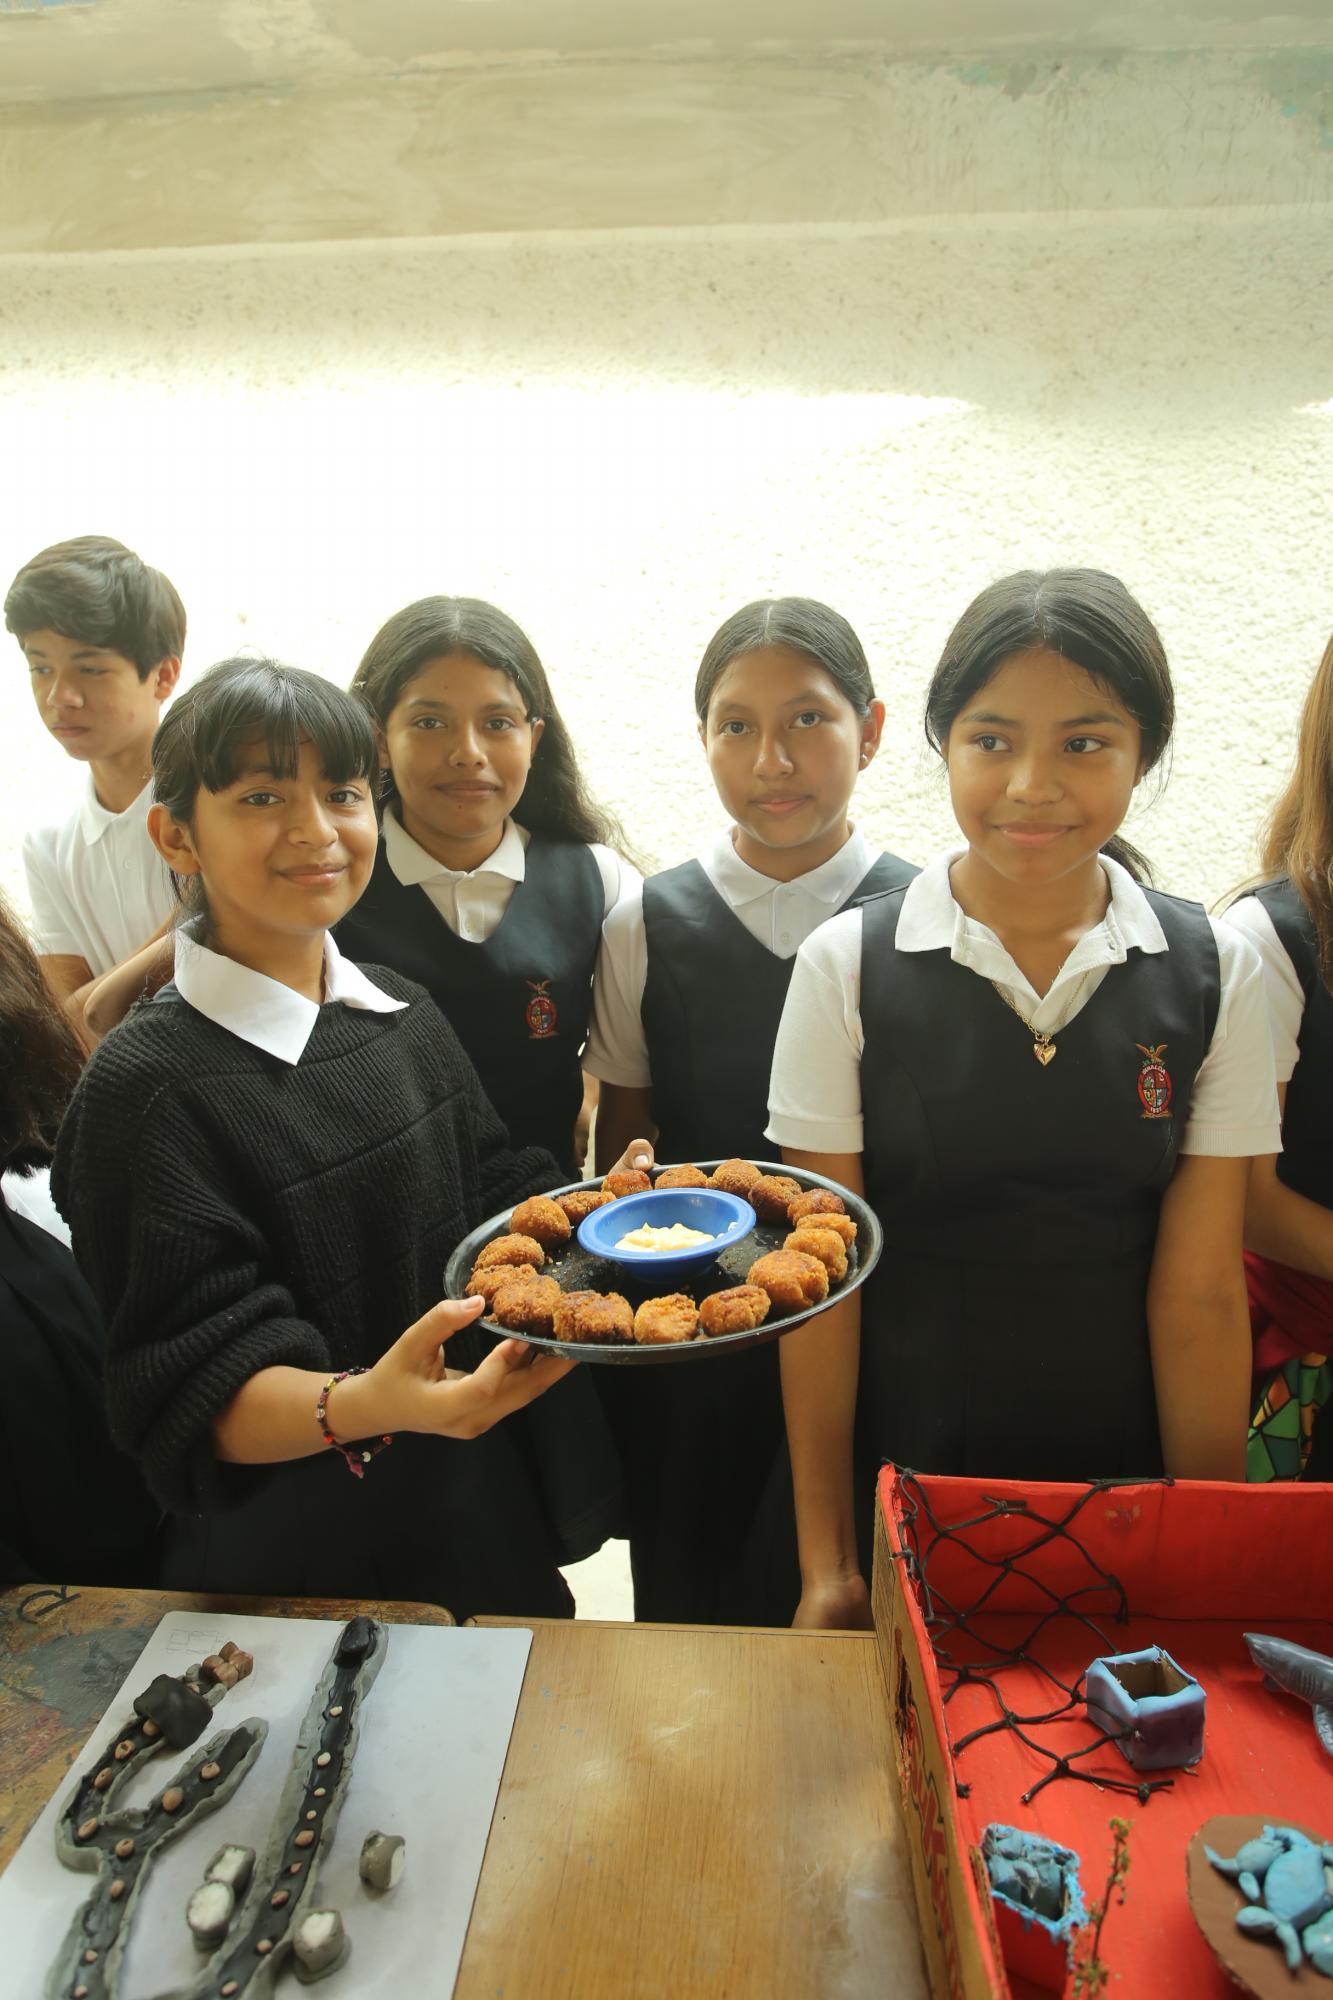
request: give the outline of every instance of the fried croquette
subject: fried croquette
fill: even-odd
[[[627,1300],[618,1293],[601,1294],[595,1291],[580,1291],[566,1294],[554,1317],[555,1336],[560,1339],[589,1344],[631,1344],[633,1339],[633,1314]]]
[[[693,1300],[681,1293],[643,1301],[634,1315],[633,1338],[639,1344],[668,1344],[689,1340],[695,1335],[698,1325],[698,1311]]]
[[[745,1197],[750,1187],[760,1178],[759,1171],[753,1164],[738,1158],[733,1158],[723,1162],[714,1170],[709,1178],[709,1184],[724,1191]]]
[[[575,1315],[580,1304],[599,1298],[601,1294],[587,1289],[564,1292],[553,1313],[553,1330],[555,1338],[569,1340],[575,1339]]]
[[[611,1171],[602,1181],[602,1190],[614,1200],[633,1194],[650,1191],[653,1183],[645,1172],[635,1169]]]
[[[709,1185],[708,1178],[700,1169],[692,1165],[682,1165],[668,1168],[659,1175],[655,1184],[658,1189],[705,1187]]]
[[[771,1222],[787,1223],[789,1203],[801,1193],[800,1185],[786,1176],[759,1175],[744,1193],[744,1198],[750,1202],[759,1218]]]
[[[798,1311],[822,1301],[828,1293],[828,1273],[823,1263],[807,1252],[784,1249],[767,1253],[753,1264],[747,1274],[747,1283],[761,1287],[775,1306],[785,1311]]]
[[[710,1294],[704,1298],[699,1307],[699,1328],[705,1336],[712,1337],[750,1331],[762,1323],[768,1314],[770,1303],[768,1295],[760,1286],[747,1283]]]
[[[600,1188],[589,1186],[554,1198],[574,1230],[589,1213],[611,1201],[613,1197],[602,1192]]]
[[[496,1292],[492,1307],[492,1318],[509,1330],[548,1338],[552,1336],[554,1313],[564,1295],[557,1281],[549,1277],[537,1277],[529,1281],[501,1286]]]
[[[812,1227],[831,1232],[838,1236],[846,1249],[850,1250],[856,1241],[857,1229],[854,1221],[849,1215],[819,1211],[802,1217],[794,1226],[798,1228]]]
[[[497,1237],[483,1247],[477,1256],[475,1268],[479,1270],[498,1264],[516,1265],[527,1264],[540,1269],[546,1260],[542,1245],[530,1235],[511,1233]]]
[[[502,1285],[537,1281],[538,1273],[530,1264],[496,1264],[486,1267],[476,1267],[468,1280],[468,1296],[481,1296],[489,1309],[493,1303],[496,1293]]]
[[[804,1223],[786,1237],[784,1247],[790,1251],[805,1252],[818,1258],[825,1267],[831,1284],[836,1284],[846,1276],[848,1263],[846,1247],[837,1233],[819,1226],[812,1220]]]
[[[523,1234],[538,1241],[545,1249],[555,1249],[567,1242],[571,1234],[570,1219],[555,1201],[543,1196],[535,1196],[521,1202],[510,1217],[510,1231],[519,1234]]]
[[[828,1189],[816,1188],[802,1192],[789,1204],[788,1218],[793,1227],[816,1214],[846,1214],[846,1207],[842,1198]]]

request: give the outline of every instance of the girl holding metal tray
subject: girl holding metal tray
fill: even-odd
[[[1251,1355],[1240,1240],[1251,1159],[1280,1151],[1273,1061],[1259,956],[1247,940],[1194,905],[1145,888],[1146,864],[1118,835],[1139,783],[1166,753],[1175,703],[1163,645],[1149,618],[1116,578],[1093,570],[1012,575],[982,592],[951,633],[926,699],[926,735],[943,759],[964,845],[932,862],[914,881],[833,919],[801,947],[777,1040],[768,1133],[790,1160],[865,1191],[885,1227],[885,1254],[864,1290],[780,1343],[803,1579],[798,1624],[868,1623],[865,1572],[874,1469],[886,1457],[922,1471],[1041,1480],[1150,1476],[1244,1479]]]
[[[52,1185],[107,1328],[106,1394],[113,1437],[134,1456],[168,1518],[165,1586],[247,1594],[436,1600],[454,1611],[571,1615],[547,1508],[518,1413],[566,1375],[569,1364],[512,1341],[490,1347],[469,1330],[481,1300],[440,1302],[441,1274],[453,1245],[489,1213],[567,1179],[553,1157],[535,1147],[514,1151],[454,1033],[422,988],[383,968],[353,966],[327,934],[364,888],[376,856],[378,748],[364,708],[320,677],[260,659],[217,665],[172,706],[154,740],[150,834],[178,878],[190,884],[193,918],[178,931],[174,980],[106,1039],[82,1075],[60,1134]],[[652,1159],[640,1144],[626,1164]]]

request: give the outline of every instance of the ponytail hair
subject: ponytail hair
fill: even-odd
[[[1325,986],[1333,990],[1333,641],[1331,637],[1308,690],[1300,718],[1295,770],[1265,824],[1261,863],[1266,877],[1286,874],[1305,905],[1315,927],[1320,970]]]
[[[973,600],[949,636],[927,693],[924,726],[928,743],[943,756],[952,724],[971,700],[1014,655],[1037,649],[1048,650],[1082,669],[1125,708],[1140,727],[1143,773],[1155,767],[1168,750],[1174,723],[1174,693],[1162,639],[1147,614],[1118,578],[1100,570],[1066,568],[1015,573],[990,585]],[[1151,868],[1145,857],[1117,833],[1102,849],[1141,882],[1152,882]]]
[[[521,797],[511,817],[534,835],[585,843],[602,843],[627,853],[620,823],[589,795],[570,736],[556,705],[544,667],[534,645],[514,619],[491,603],[468,597],[433,596],[413,602],[389,618],[372,639],[349,687],[383,733],[389,716],[409,684],[430,662],[460,652],[509,678],[521,697],[527,719],[545,723]],[[384,796],[393,798],[397,791],[389,771],[384,779]]]

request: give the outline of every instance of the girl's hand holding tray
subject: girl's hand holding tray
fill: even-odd
[[[457,1245],[445,1273],[445,1293],[454,1300],[480,1292],[488,1305],[482,1324],[501,1336],[570,1358],[627,1365],[680,1361],[757,1346],[781,1337],[861,1285],[878,1260],[883,1242],[878,1219],[861,1196],[810,1171],[764,1162],[714,1161],[657,1170],[655,1187],[644,1174],[608,1176],[611,1188],[583,1181],[488,1219]],[[651,1254],[618,1251],[608,1218],[623,1205],[626,1234],[647,1222],[666,1228],[677,1223],[719,1237],[720,1249],[711,1257],[703,1244]],[[716,1216],[710,1214],[716,1192],[741,1199]]]

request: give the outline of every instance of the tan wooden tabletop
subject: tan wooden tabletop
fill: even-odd
[[[526,1625],[535,1635],[459,1975],[455,2000],[628,2000],[861,1999],[926,2000],[897,1803],[888,1715],[874,1636],[486,1619]],[[166,1610],[226,1609],[344,1619],[361,1609],[393,1622],[450,1622],[436,1607],[238,1600],[92,1589],[34,1597],[20,1589],[0,1595],[0,1867],[9,1859]]]

